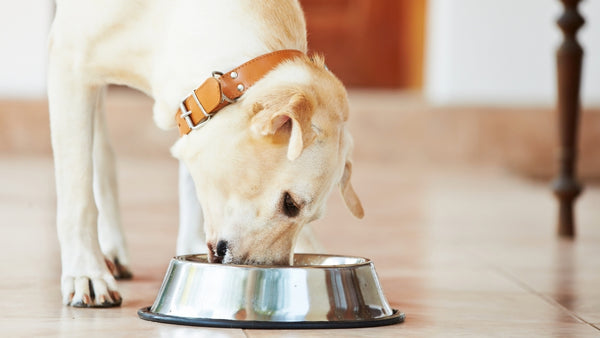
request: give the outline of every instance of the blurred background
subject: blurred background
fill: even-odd
[[[301,0],[307,19],[310,50],[325,55],[328,66],[348,86],[357,114],[369,114],[370,99],[383,103],[384,108],[402,115],[402,123],[394,125],[395,133],[403,136],[394,141],[392,152],[385,146],[365,151],[373,157],[385,152],[388,156],[418,160],[443,160],[494,163],[533,177],[550,177],[553,170],[556,130],[554,110],[556,99],[555,50],[562,38],[555,22],[562,9],[559,1],[539,0],[372,0]],[[53,1],[25,0],[17,2],[1,2],[0,7],[0,44],[4,47],[0,57],[0,99],[37,101],[45,99],[46,42],[53,11]],[[600,105],[600,7],[599,1],[583,1],[580,7],[587,22],[578,34],[585,50],[581,98],[584,112],[582,119],[580,171],[583,176],[592,178],[600,175],[600,131],[595,113]],[[36,143],[21,136],[21,128],[30,128],[18,114],[9,114],[5,108],[0,116],[2,126],[0,150],[49,152],[48,143]],[[39,111],[30,118],[46,121],[46,112]]]
[[[351,110],[349,125],[355,141],[352,182],[365,207],[366,217],[359,221],[350,216],[337,193],[332,194],[325,217],[314,224],[315,233],[328,252],[373,258],[390,304],[408,314],[406,323],[379,331],[353,331],[354,336],[393,337],[404,336],[480,336],[534,337],[539,336],[578,337],[597,336],[600,329],[600,207],[600,68],[600,0],[581,1],[580,10],[586,21],[578,36],[584,49],[578,171],[586,189],[576,204],[576,240],[568,241],[556,236],[557,205],[549,183],[557,173],[558,135],[555,52],[562,38],[556,20],[563,10],[559,0],[300,0],[307,15],[309,50],[324,54],[328,66],[348,87]],[[51,0],[0,1],[0,213],[6,236],[0,236],[0,264],[13,277],[0,279],[0,310],[7,314],[0,325],[17,333],[6,336],[87,335],[91,333],[135,336],[144,330],[151,336],[186,337],[198,334],[181,328],[151,325],[136,319],[135,310],[151,303],[174,249],[178,221],[177,164],[168,150],[178,136],[175,131],[160,131],[152,121],[152,99],[125,87],[110,87],[106,103],[108,127],[117,158],[123,224],[130,247],[134,280],[120,284],[125,301],[119,312],[88,312],[59,306],[60,259],[55,227],[56,202],[46,94],[46,43],[54,6]],[[245,336],[270,336],[253,330]],[[31,316],[42,318],[32,325]]]

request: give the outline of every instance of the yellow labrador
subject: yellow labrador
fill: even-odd
[[[161,129],[179,128],[182,135],[171,151],[180,161],[181,227],[178,242],[178,254],[207,250],[212,262],[256,264],[289,264],[297,241],[305,244],[304,250],[311,250],[311,238],[300,234],[305,224],[320,217],[328,194],[337,183],[351,212],[359,218],[363,215],[362,207],[350,184],[352,141],[345,124],[349,113],[345,89],[319,58],[307,58],[305,22],[300,5],[294,0],[143,0],[57,0],[56,16],[51,30],[48,90],[56,176],[58,233],[61,246],[63,300],[66,305],[88,307],[116,306],[122,302],[114,278],[129,276],[127,255],[120,224],[117,202],[114,160],[105,129],[103,99],[106,84],[124,84],[140,90],[154,98],[154,120]],[[266,68],[256,67],[266,59]]]

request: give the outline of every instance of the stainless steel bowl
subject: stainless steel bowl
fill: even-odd
[[[206,255],[187,255],[173,258],[154,304],[138,311],[140,317],[147,320],[179,324],[239,328],[323,328],[381,326],[404,321],[404,314],[390,307],[383,294],[372,262],[367,258],[325,255],[295,254],[293,266],[257,266],[218,264],[209,263]]]

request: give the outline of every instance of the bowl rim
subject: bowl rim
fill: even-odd
[[[372,260],[368,258],[359,256],[350,256],[335,254],[324,254],[302,253],[298,253],[294,256],[315,256],[329,258],[343,258],[356,259],[358,263],[343,264],[333,265],[335,264],[313,265],[260,265],[238,264],[232,264],[212,263],[205,261],[191,260],[187,258],[201,256],[206,258],[209,254],[193,254],[179,255],[174,257],[172,259],[180,262],[206,266],[228,268],[238,268],[260,270],[289,269],[293,269],[297,270],[302,269],[352,269],[364,266],[372,265]]]

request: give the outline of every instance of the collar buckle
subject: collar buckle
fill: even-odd
[[[180,103],[180,107],[181,113],[180,117],[185,120],[189,128],[193,130],[198,129],[211,119],[212,116],[208,113],[196,95],[195,91],[191,91],[193,92],[187,97],[191,96],[193,97],[197,105],[200,109],[204,116],[204,118],[196,124],[194,124],[191,118],[192,111],[191,109],[187,109],[186,104],[186,100],[184,100]]]
[[[190,131],[198,129],[211,119],[214,114],[224,107],[237,101],[247,89],[282,62],[294,58],[304,56],[303,52],[296,50],[281,50],[261,55],[247,62],[227,73],[216,71],[212,72],[212,74],[201,86],[197,88],[180,103],[178,111],[175,115],[175,117],[179,130],[181,136],[188,134]],[[192,101],[195,101],[198,109],[195,108]],[[193,100],[189,100],[191,95]],[[194,120],[199,121],[194,124]]]

